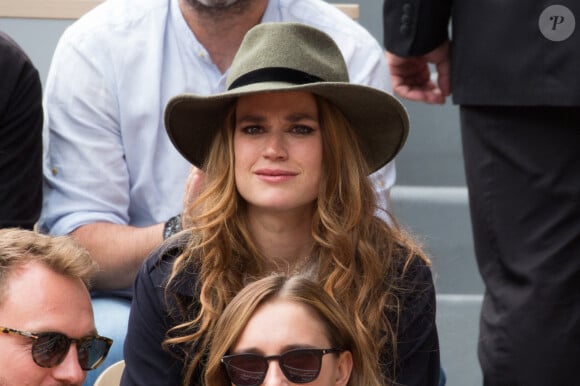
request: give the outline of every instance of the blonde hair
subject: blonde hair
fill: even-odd
[[[370,363],[380,363],[389,380],[395,377],[397,317],[399,312],[398,295],[405,290],[401,277],[413,257],[427,259],[416,244],[395,225],[391,227],[374,215],[377,209],[374,191],[367,177],[369,170],[358,143],[356,135],[339,109],[323,98],[316,96],[323,142],[323,165],[318,197],[315,203],[311,231],[315,243],[312,258],[317,267],[316,279],[328,294],[336,300],[352,318],[360,341],[371,349]],[[234,295],[243,288],[248,279],[264,277],[267,259],[255,246],[247,224],[246,204],[236,190],[234,172],[233,132],[236,107],[232,107],[225,120],[225,124],[214,140],[205,165],[207,185],[205,190],[188,211],[193,223],[191,240],[181,255],[176,259],[167,289],[170,296],[172,285],[178,285],[180,272],[195,271],[199,280],[192,292],[199,297],[199,304],[182,305],[179,311],[185,321],[171,329],[164,344],[170,349],[181,348],[186,365],[184,384],[189,384],[198,366],[203,366],[203,359],[214,336],[214,328],[218,318]]]
[[[227,306],[216,324],[214,336],[209,352],[205,376],[205,384],[215,386],[229,386],[230,382],[221,363],[221,358],[228,353],[244,331],[246,325],[259,307],[271,301],[280,299],[303,305],[313,311],[323,325],[331,347],[350,351],[353,359],[353,368],[348,384],[350,386],[382,386],[377,366],[367,359],[370,348],[358,340],[354,325],[341,306],[316,283],[302,276],[271,275],[250,284],[240,291]]]
[[[0,304],[4,298],[6,287],[11,273],[16,269],[28,263],[35,262],[42,263],[56,273],[69,277],[81,279],[86,286],[90,289],[91,279],[97,270],[97,265],[90,257],[89,253],[73,239],[68,236],[51,237],[32,231],[13,228],[0,230]]]

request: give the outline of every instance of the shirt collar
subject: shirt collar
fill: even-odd
[[[270,0],[268,3],[261,22],[263,23],[266,22],[278,22],[282,21],[281,19],[280,0]]]

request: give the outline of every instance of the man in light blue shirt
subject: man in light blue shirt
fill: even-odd
[[[167,221],[183,211],[184,189],[191,167],[173,147],[164,129],[163,114],[166,103],[172,96],[182,93],[210,94],[223,91],[228,68],[246,31],[260,22],[290,21],[308,24],[324,31],[334,38],[344,55],[352,82],[389,90],[389,75],[381,46],[365,29],[331,5],[319,0],[108,0],[74,23],[63,35],[55,51],[46,86],[45,103],[49,141],[44,169],[46,183],[44,207],[39,225],[41,231],[59,235],[72,233],[88,249],[101,268],[95,279],[94,305],[98,330],[116,340],[109,357],[110,362],[119,360],[129,308],[130,287],[138,269],[149,253],[163,241],[163,235],[175,222]],[[392,162],[372,176],[381,205],[387,208],[389,191],[396,177]]]

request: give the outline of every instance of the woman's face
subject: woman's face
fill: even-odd
[[[310,308],[302,304],[282,299],[276,299],[265,303],[258,308],[248,322],[230,354],[251,353],[266,356],[279,355],[290,350],[304,348],[325,349],[332,348],[323,323]],[[346,351],[339,353],[332,353],[323,355],[319,374],[313,381],[306,383],[310,386],[343,386],[347,384],[352,368],[352,358],[350,352]],[[280,367],[278,359],[268,361],[267,372],[262,385],[298,385],[287,379]]]
[[[306,207],[310,208],[317,197],[322,165],[322,142],[316,100],[312,94],[304,92],[279,92],[244,96],[239,98],[236,105],[234,144],[236,186],[242,197],[252,206],[277,210],[289,210]]]

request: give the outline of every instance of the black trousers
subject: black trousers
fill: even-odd
[[[485,285],[484,301],[481,312],[478,354],[486,385],[580,385],[580,107],[500,107],[462,106],[460,110],[463,147],[477,262]]]

